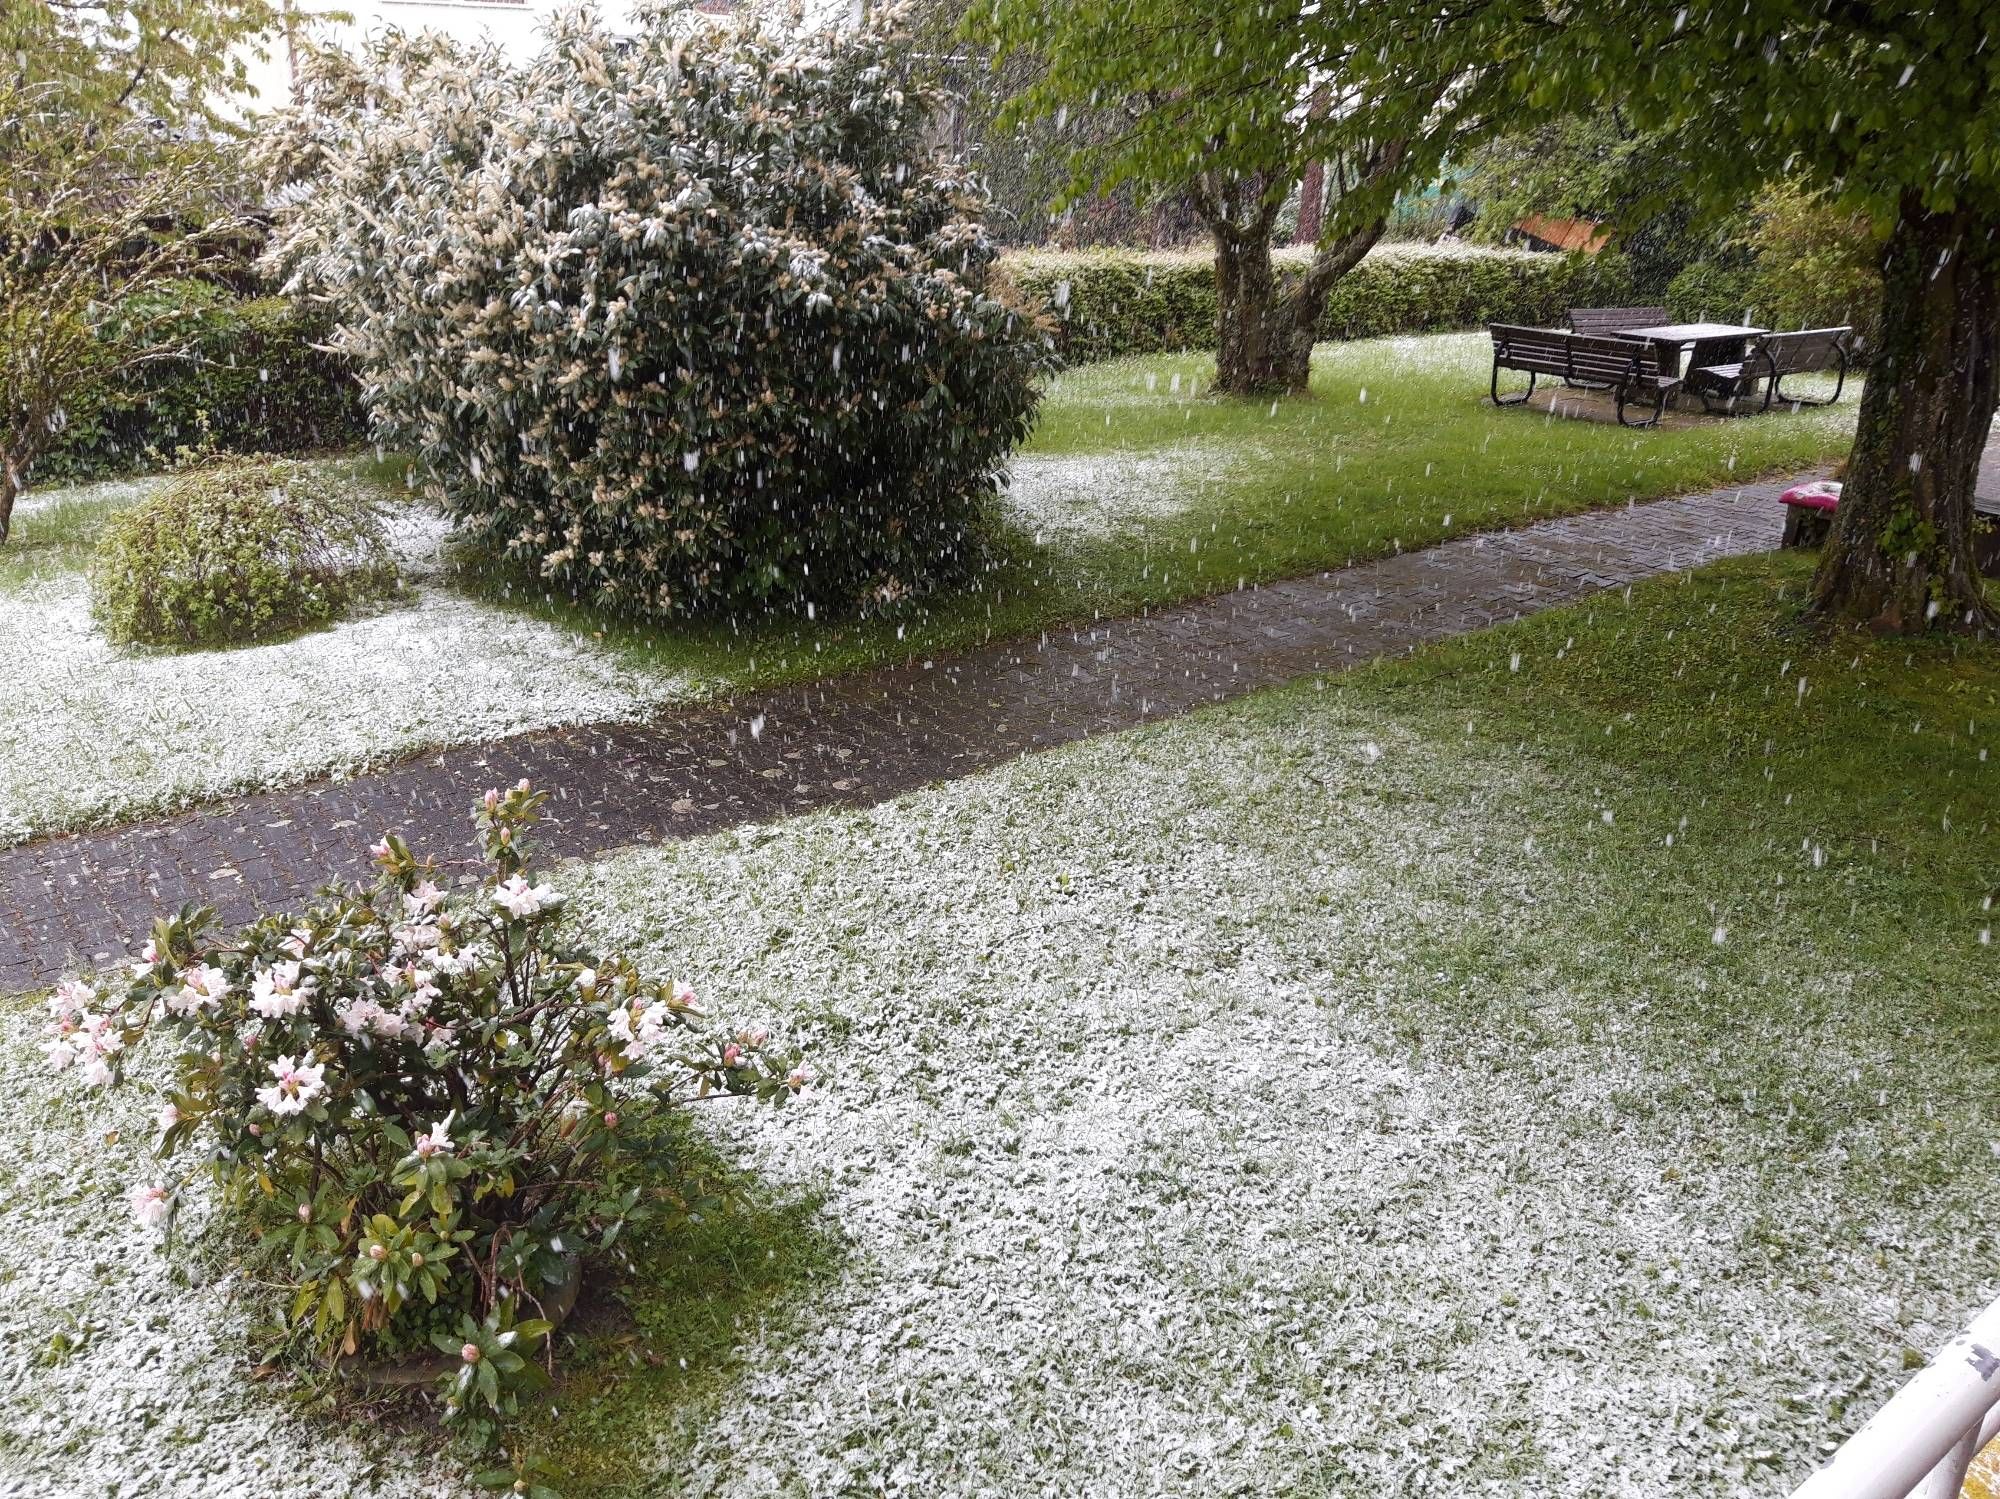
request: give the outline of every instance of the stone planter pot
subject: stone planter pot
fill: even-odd
[[[461,1360],[453,1354],[414,1354],[398,1359],[366,1359],[357,1355],[345,1356],[336,1361],[336,1369],[343,1378],[363,1388],[379,1391],[390,1391],[432,1384],[461,1367]],[[572,1254],[564,1259],[568,1269],[563,1280],[541,1299],[541,1316],[559,1328],[573,1311],[582,1283],[582,1261]]]

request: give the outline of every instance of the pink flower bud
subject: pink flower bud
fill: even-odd
[[[529,779],[524,777],[517,784],[516,790],[522,793],[528,793],[532,787]]]
[[[386,837],[370,846],[370,854],[377,861],[385,861],[391,858],[392,852]]]
[[[312,1219],[312,1209],[310,1204],[306,1202],[301,1202],[296,1209],[298,1220],[303,1223],[310,1223]]]
[[[412,1252],[410,1259],[413,1268],[421,1268],[424,1263],[424,1256],[419,1252]]]
[[[461,1357],[463,1362],[469,1365],[478,1363],[481,1357],[481,1351],[477,1344],[467,1341],[461,1348]]]
[[[740,1062],[743,1055],[743,1049],[741,1045],[733,1042],[725,1046],[722,1056],[723,1064],[727,1067],[736,1067]]]
[[[604,1126],[608,1129],[616,1129],[618,1122],[618,1114],[614,1111],[606,1111],[603,1116],[603,1120]]]
[[[483,803],[487,811],[491,812],[497,808],[500,798],[499,791],[490,788],[484,793]]]
[[[385,1260],[388,1253],[385,1246],[378,1242],[369,1246],[367,1253],[370,1258],[378,1262]]]

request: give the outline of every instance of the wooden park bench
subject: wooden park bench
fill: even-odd
[[[1644,307],[1569,308],[1566,313],[1571,332],[1587,336],[1614,336],[1627,329],[1664,325],[1673,321],[1669,309],[1660,306]]]
[[[1581,335],[1562,331],[1495,324],[1489,326],[1493,342],[1493,365],[1489,391],[1496,406],[1520,405],[1532,396],[1538,376],[1557,376],[1573,384],[1587,384],[1614,391],[1618,422],[1629,427],[1649,427],[1658,424],[1669,398],[1680,383],[1678,378],[1663,374],[1654,345],[1642,341]],[[1529,375],[1527,391],[1504,398],[1497,389],[1498,374],[1504,369]],[[1651,417],[1641,421],[1628,421],[1625,415],[1627,404],[1651,403]]]
[[[1670,321],[1670,312],[1666,307],[1568,307],[1566,314],[1569,329],[1574,333],[1591,337],[1611,337],[1620,335],[1626,329],[1659,325]],[[1588,381],[1568,380],[1568,384],[1580,388],[1606,388]]]
[[[1767,411],[1775,404],[1814,406],[1831,404],[1839,399],[1849,367],[1848,340],[1853,332],[1850,326],[1764,334],[1753,340],[1742,361],[1698,367],[1689,372],[1686,384],[1703,399],[1704,409],[1734,411],[1742,400],[1756,395],[1760,383],[1763,387],[1763,400],[1756,410]],[[1830,367],[1837,369],[1836,387],[1831,396],[1817,399],[1783,393],[1782,380],[1785,375],[1824,370]]]

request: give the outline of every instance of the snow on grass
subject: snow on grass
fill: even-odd
[[[682,1494],[1087,1493],[1113,1473],[1127,1493],[1706,1495],[1784,1491],[1809,1466],[1829,1423],[1897,1382],[1905,1343],[1926,1347],[1952,1329],[1991,1269],[1971,1228],[1996,1183],[1975,1118],[1954,1134],[1908,1136],[1868,1106],[1884,1077],[1873,1040],[1829,1024],[1772,1039],[1787,1081],[1766,1103],[1728,1102],[1733,1066],[1588,985],[1622,969],[1623,942],[1566,919],[1605,903],[1582,866],[1552,869],[1522,850],[1522,827],[1598,823],[1597,795],[1294,697],[1072,749],[892,805],[613,858],[570,876],[607,936],[693,978],[728,1012],[761,1015],[806,1041],[825,1082],[803,1110],[706,1116],[768,1182],[824,1192],[827,1219],[852,1245],[846,1278],[746,1339],[741,1375],[712,1412],[662,1425],[651,1461],[666,1490]],[[1489,966],[1446,954],[1545,924],[1545,943]],[[1961,1139],[1943,1195],[1895,1191]],[[1780,975],[1791,994],[1841,988],[1837,953],[1824,971]],[[1817,1107],[1828,1135],[1806,1153],[1788,1132]],[[1921,1094],[1938,1080],[1904,1063],[1894,1085]]]
[[[415,1446],[390,1447],[374,1432],[306,1421],[249,1373],[250,1328],[260,1308],[231,1293],[201,1257],[178,1249],[171,1261],[161,1255],[158,1234],[139,1228],[123,1200],[131,1183],[149,1177],[149,1092],[139,1076],[110,1096],[61,1087],[41,1062],[37,1013],[16,1001],[0,1023],[0,1311],[0,1497],[31,1499],[264,1499],[272,1494],[439,1496],[465,1493],[461,1473],[435,1468]],[[200,1206],[189,1224],[199,1238]]]
[[[636,717],[687,693],[679,677],[634,671],[586,637],[431,586],[444,524],[419,510],[397,510],[390,520],[391,540],[413,588],[398,606],[274,643],[242,648],[181,652],[112,647],[91,617],[87,583],[73,568],[0,592],[0,651],[10,664],[7,690],[0,694],[0,843],[246,790],[291,784],[329,772],[345,773],[427,748],[560,725]]]
[[[1305,690],[1050,753],[867,811],[834,813],[569,867],[560,875],[599,936],[694,982],[716,1012],[803,1042],[821,1082],[796,1108],[711,1107],[705,1125],[778,1196],[812,1195],[847,1248],[840,1272],[741,1328],[740,1367],[682,1407],[654,1408],[611,1386],[617,1419],[576,1425],[632,1432],[633,1489],[679,1495],[847,1494],[1780,1495],[1804,1473],[1831,1425],[1845,1428],[1903,1378],[1904,1347],[1933,1347],[1990,1288],[1992,1237],[1978,1228],[1997,1183],[1973,1060],[1897,1027],[1893,987],[1854,973],[1837,943],[1801,957],[1741,910],[1722,950],[1700,929],[1675,940],[1620,925],[1639,893],[1603,888],[1590,849],[1622,787],[1600,766],[1582,772]],[[350,1492],[361,1438],[302,1427],[244,1377],[232,1310],[207,1289],[179,1290],[123,1218],[122,1189],[140,1167],[140,1101],[54,1103],[17,1014],[0,1035],[0,1469],[33,1491],[233,1496],[258,1473],[314,1473],[315,1492]],[[375,1437],[386,1493],[422,1493],[423,1442]],[[73,1312],[102,1325],[61,1360],[40,1353]],[[101,1164],[82,1145],[113,1123],[125,1133]],[[567,1426],[556,1416],[539,1433],[560,1465]],[[1740,1035],[1696,1024],[1743,1013]]]
[[[1149,521],[1176,516],[1212,501],[1211,489],[1227,482],[1231,470],[1254,457],[1241,446],[1188,444],[1162,451],[1079,454],[1017,454],[1011,462],[1001,502],[1004,514],[1038,542],[1065,542],[1130,533]]]
[[[102,480],[60,487],[31,490],[17,501],[13,514],[16,521],[50,518],[69,510],[96,511],[123,508],[150,494],[168,481],[166,475],[142,475]]]

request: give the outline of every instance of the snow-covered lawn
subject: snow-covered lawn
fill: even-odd
[[[1235,470],[1255,461],[1256,453],[1243,445],[1211,442],[1177,445],[1161,451],[1072,454],[1020,453],[1010,463],[1001,505],[1004,516],[1041,545],[1134,533],[1148,522],[1171,518],[1213,502],[1213,492]]]
[[[410,588],[390,607],[276,643],[228,650],[176,651],[114,648],[92,620],[86,578],[75,568],[48,569],[0,592],[0,658],[9,663],[0,701],[0,844],[56,829],[163,809],[227,793],[294,783],[328,772],[348,772],[427,748],[559,725],[638,716],[687,691],[672,674],[636,672],[580,634],[467,598],[436,581],[443,524],[418,510],[398,511],[390,528]],[[129,499],[138,487],[93,486],[39,497],[27,513]]]
[[[570,867],[561,876],[600,935],[696,981],[716,1009],[803,1040],[822,1081],[802,1105],[773,1115],[729,1106],[702,1115],[719,1148],[778,1198],[809,1192],[845,1250],[839,1270],[739,1326],[736,1366],[670,1405],[649,1403],[640,1365],[587,1424],[549,1419],[537,1444],[565,1467],[585,1431],[622,1430],[636,1492],[679,1495],[1020,1494],[1710,1496],[1783,1493],[1807,1468],[1831,1421],[1847,1426],[1901,1379],[1905,1349],[1931,1347],[1992,1289],[1994,1236],[1981,1226],[1999,1183],[1974,1050],[1908,1032],[1896,983],[1841,945],[1798,940],[1784,880],[1832,901],[1900,877],[1842,844],[1823,868],[1691,800],[1681,828],[1630,773],[1485,737],[1384,695],[1335,688],[1268,695],[1224,711],[1058,751],[867,811],[824,815]],[[0,1042],[0,1468],[24,1493],[249,1496],[309,1473],[314,1494],[425,1493],[438,1477],[422,1438],[327,1435],[242,1378],[238,1312],[174,1280],[121,1210],[121,1188],[143,1169],[144,1096],[58,1101],[15,1010]],[[1633,888],[1629,860],[1679,837],[1693,894]],[[1701,893],[1731,902],[1726,933]]]

